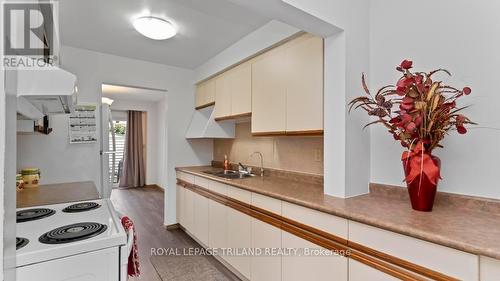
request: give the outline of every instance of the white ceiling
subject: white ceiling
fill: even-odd
[[[217,54],[243,37],[268,22],[270,19],[226,0],[61,0],[59,6],[60,31],[62,44],[122,56],[164,64],[193,69]],[[149,39],[136,32],[132,25],[132,19],[145,15],[150,15],[162,17],[175,23],[178,28],[178,34],[173,38],[162,41],[157,41]]]
[[[166,91],[151,89],[135,87],[125,86],[106,84],[102,84],[102,96],[115,100],[141,101],[148,102],[154,102],[161,101],[165,97]]]

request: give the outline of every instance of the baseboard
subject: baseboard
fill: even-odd
[[[182,229],[182,228],[179,223],[173,223],[175,224],[165,225],[166,230]]]
[[[164,188],[156,184],[147,184],[149,185],[145,185],[144,187],[149,188],[156,188],[161,190],[164,191]]]

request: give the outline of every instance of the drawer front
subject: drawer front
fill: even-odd
[[[227,186],[227,196],[236,200],[249,204],[251,204],[251,192],[235,187],[231,186]]]
[[[407,236],[355,222],[349,221],[349,240],[362,245],[376,250],[408,261],[416,264],[462,280],[478,280],[479,271],[478,273],[479,265],[478,256],[467,253]]]
[[[185,181],[189,183],[194,183],[194,175],[189,174],[184,172],[177,172],[177,177],[180,179]]]
[[[208,189],[209,188],[209,184],[210,180],[207,179],[202,177],[196,176],[194,176],[194,184],[201,187]]]
[[[256,193],[252,193],[252,200],[251,204],[256,207],[266,210],[275,214],[281,215],[282,213],[282,204],[281,200],[276,199]]]
[[[300,206],[287,202],[282,202],[282,216],[301,223],[326,232],[344,239],[347,239],[348,227],[348,221],[345,219],[307,208]]]
[[[214,181],[210,181],[209,184],[209,190],[210,190],[216,193],[223,195],[227,195],[228,186],[225,184],[218,182]]]

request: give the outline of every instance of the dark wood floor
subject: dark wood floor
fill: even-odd
[[[201,247],[198,244],[180,229],[170,230],[166,230],[163,224],[164,203],[164,192],[159,188],[149,187],[143,188],[115,189],[111,193],[111,198],[116,210],[130,217],[134,223],[138,237],[141,276],[136,278],[130,278],[131,281],[139,280],[150,281],[161,281],[150,261],[151,248],[172,248]],[[219,264],[217,267],[225,271],[224,265]]]

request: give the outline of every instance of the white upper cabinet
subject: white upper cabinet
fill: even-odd
[[[228,72],[228,77],[230,85],[232,99],[231,100],[231,115],[234,116],[251,113],[251,106],[252,82],[251,84],[252,77],[251,62],[241,64]]]
[[[286,51],[286,61],[288,65],[288,71],[286,79],[286,84],[287,88],[286,93],[286,129],[287,133],[297,132],[319,132],[323,130],[323,39],[309,34],[306,34],[288,43],[290,44]]]
[[[216,101],[215,100],[216,91],[215,84],[215,79],[213,78],[211,79],[203,82],[197,85],[196,89],[196,93],[195,104],[196,108],[203,107],[211,104]]]
[[[304,34],[256,58],[252,66],[252,131],[253,135],[292,134],[321,134],[323,130],[323,39],[309,34]]]
[[[286,62],[285,64],[286,55],[282,46],[280,46],[256,58],[252,66],[252,112],[251,125],[253,134],[284,134],[286,129]]]
[[[232,102],[231,93],[230,80],[228,75],[225,73],[218,76],[215,81],[216,89],[216,101],[214,117],[217,119],[218,118],[226,117],[231,115],[231,100]]]
[[[216,80],[215,118],[220,120],[234,118],[249,114],[251,113],[251,94],[252,96],[251,85],[252,76],[251,67],[252,67],[250,62],[245,62],[221,74]]]

